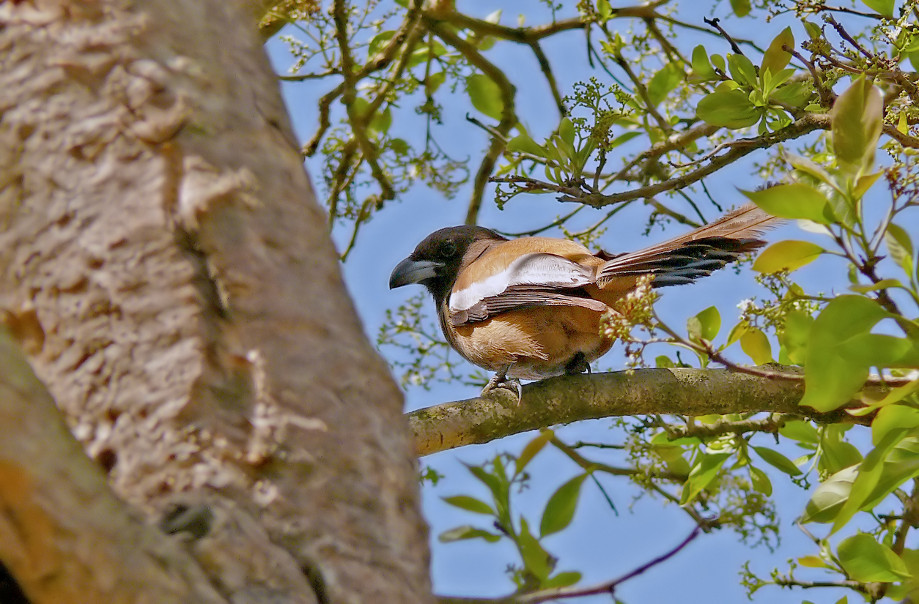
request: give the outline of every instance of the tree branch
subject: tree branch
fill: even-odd
[[[652,559],[619,578],[593,586],[562,588],[547,590],[519,596],[517,602],[526,603],[536,603],[554,599],[586,596],[606,593],[612,595],[617,586],[629,580],[666,561],[681,551],[693,541],[703,530],[698,526],[676,546],[665,553]]]
[[[439,604],[532,604],[565,598],[571,598],[602,594],[614,594],[617,586],[633,578],[666,561],[681,551],[702,533],[702,528],[698,526],[676,546],[616,579],[589,586],[546,589],[530,593],[519,594],[498,598],[464,598],[442,597],[438,600]]]
[[[506,145],[507,135],[518,121],[515,106],[516,89],[502,70],[489,61],[471,44],[446,27],[441,22],[425,13],[424,22],[428,29],[447,44],[455,48],[473,65],[492,80],[500,89],[503,106],[500,123],[495,128],[497,135],[493,137],[476,173],[469,207],[467,211],[466,224],[476,224],[485,188],[497,162]]]
[[[557,424],[615,416],[658,414],[702,415],[759,412],[795,414],[823,422],[870,423],[870,417],[852,417],[843,410],[827,413],[820,413],[798,406],[804,391],[803,381],[780,380],[716,369],[671,368],[557,377],[525,385],[519,406],[511,394],[499,389],[483,397],[441,404],[409,413],[408,418],[415,437],[416,452],[421,456],[466,445],[483,443],[514,434]],[[798,368],[786,367],[787,372],[801,372]],[[879,384],[868,387],[879,390],[884,387]]]
[[[831,120],[827,114],[809,114],[797,120],[785,128],[756,138],[748,139],[742,144],[737,144],[724,154],[713,158],[705,165],[691,172],[673,177],[667,180],[630,190],[605,195],[596,194],[579,197],[559,197],[560,201],[582,203],[595,207],[600,207],[615,203],[650,197],[665,191],[683,188],[700,180],[757,149],[765,148],[786,140],[794,139],[819,129],[829,129]]]

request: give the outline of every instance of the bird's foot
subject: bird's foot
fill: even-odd
[[[481,394],[484,395],[497,388],[501,388],[509,390],[515,394],[518,402],[522,399],[522,385],[519,379],[506,377],[507,369],[506,369],[495,374],[489,381],[483,389]]]
[[[591,374],[590,364],[584,352],[578,351],[565,366],[565,375],[575,375],[586,372]]]

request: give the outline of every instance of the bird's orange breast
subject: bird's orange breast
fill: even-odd
[[[511,364],[508,377],[526,379],[537,379],[564,374],[570,363],[579,358],[588,363],[605,354],[612,347],[613,339],[601,335],[601,313],[582,308],[568,307],[535,307],[503,313],[482,322],[453,327],[449,327],[452,343],[463,356],[475,364],[492,371],[498,371]]]

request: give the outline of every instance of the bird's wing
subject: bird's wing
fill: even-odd
[[[574,306],[592,309],[601,312],[608,308],[604,303],[589,298],[581,288],[595,282],[595,267],[583,265],[555,254],[537,252],[524,254],[509,261],[504,269],[481,279],[475,279],[476,262],[465,268],[462,282],[466,287],[452,291],[449,301],[450,323],[455,326],[485,320],[499,313],[539,306]]]
[[[659,244],[638,251],[617,256],[605,263],[598,272],[597,283],[602,288],[617,278],[630,278],[649,273],[655,276],[652,286],[658,287],[688,283],[738,259],[742,254],[761,248],[766,243],[758,237],[778,220],[754,205],[747,204],[715,221],[698,229]]]
[[[607,305],[582,293],[567,294],[548,288],[543,289],[537,286],[513,286],[500,295],[487,297],[479,301],[467,309],[450,311],[450,322],[455,327],[466,324],[484,321],[496,315],[510,311],[543,306],[561,306],[587,308],[596,312],[604,312],[609,309]]]

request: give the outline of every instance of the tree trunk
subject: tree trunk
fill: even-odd
[[[427,533],[421,518],[411,442],[401,411],[402,399],[384,364],[368,344],[342,282],[322,211],[316,203],[246,2],[157,0],[142,3],[41,1],[0,3],[0,298],[8,323],[84,449],[107,471],[110,485],[120,498],[182,534],[216,591],[233,601],[428,602]],[[8,545],[0,545],[0,557],[35,601],[42,599],[31,578],[19,575]],[[21,437],[13,426],[4,426],[3,439]]]

